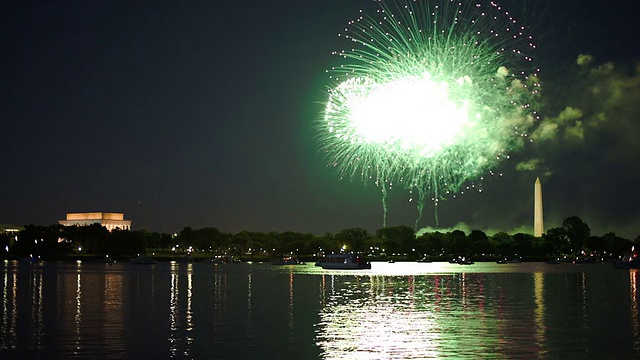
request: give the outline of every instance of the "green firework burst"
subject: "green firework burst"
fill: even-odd
[[[485,4],[446,0],[398,0],[391,2],[373,0],[379,4],[375,15],[370,16],[361,11],[361,16],[348,24],[342,37],[349,42],[350,48],[335,52],[341,59],[341,64],[328,71],[333,83],[328,92],[328,99],[319,127],[323,150],[328,157],[329,165],[337,168],[343,177],[373,182],[382,189],[386,225],[385,197],[388,189],[398,184],[413,193],[417,193],[418,223],[427,197],[435,202],[450,194],[456,194],[486,173],[527,141],[527,131],[539,118],[530,105],[539,92],[538,73],[531,56],[535,46],[525,28],[493,1]]]

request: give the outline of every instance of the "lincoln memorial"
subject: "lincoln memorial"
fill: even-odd
[[[90,212],[87,213],[67,213],[66,220],[59,220],[59,224],[66,226],[84,226],[94,224],[100,224],[110,231],[115,229],[126,230],[130,230],[131,226],[131,220],[124,220],[124,213]]]

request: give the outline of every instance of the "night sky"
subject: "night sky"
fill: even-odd
[[[373,231],[382,227],[381,190],[371,183],[343,180],[326,165],[313,127],[322,111],[329,79],[324,70],[340,62],[331,52],[345,45],[337,35],[361,8],[374,9],[372,0],[272,1],[18,1],[0,0],[0,155],[0,224],[27,225],[52,225],[70,212],[100,211],[124,213],[136,229],[177,232],[184,228],[216,227],[223,231],[294,231],[321,234],[358,226]],[[640,20],[640,4],[627,0],[594,1],[588,0],[532,1],[501,1],[536,37],[544,97],[539,109],[546,132],[507,161],[482,182],[483,193],[472,192],[439,203],[440,226],[497,231],[532,231],[533,185],[539,175],[544,188],[545,228],[559,226],[568,216],[578,216],[590,225],[594,236],[610,232],[634,240],[640,233],[640,116]],[[388,225],[413,225],[417,212],[406,191],[395,187],[388,196]],[[419,227],[434,226],[433,205],[428,205]]]

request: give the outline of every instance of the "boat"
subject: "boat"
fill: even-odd
[[[112,264],[116,262],[114,258],[109,256],[110,255],[106,255],[104,258],[98,259],[98,261],[99,263]]]
[[[521,258],[517,258],[509,259],[506,258],[496,261],[497,264],[517,264],[522,263],[522,259]]]
[[[236,263],[240,261],[235,259],[231,256],[227,255],[216,255],[215,257],[207,260],[205,261],[215,264],[225,264]]]
[[[449,261],[450,264],[469,265],[471,265],[475,263],[466,257],[458,256],[458,257]]]
[[[149,256],[137,256],[139,257],[129,259],[131,260],[129,261],[134,264],[155,264],[156,262],[156,260]]]
[[[325,269],[355,270],[362,269],[371,269],[371,263],[366,261],[362,255],[356,254],[330,254],[325,256],[315,264]]]
[[[20,257],[19,262],[24,263],[29,263],[31,264],[40,263],[42,260],[40,256],[35,256],[30,254],[28,257],[21,258]]]
[[[575,263],[578,264],[594,264],[602,262],[602,260],[603,259],[592,256],[587,256],[589,257],[580,257],[576,259]]]
[[[629,254],[625,255],[621,260],[615,261],[613,263],[615,269],[640,269],[640,258],[637,253],[631,253],[633,254]]]
[[[278,259],[272,259],[271,262],[272,265],[303,265],[304,263],[300,261],[296,258],[292,256],[283,256],[282,258]]]

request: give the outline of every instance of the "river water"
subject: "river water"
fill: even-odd
[[[278,266],[257,263],[229,264],[167,262],[150,265],[119,263],[113,265],[85,262],[46,262],[33,265],[7,261],[0,263],[0,358],[81,359],[293,359],[427,359],[431,358],[480,359],[571,359],[640,358],[639,272],[632,270],[614,270],[611,264],[549,265],[542,263],[505,264],[479,263],[467,266],[444,263],[374,263],[371,270],[345,271],[326,271],[312,265]]]

